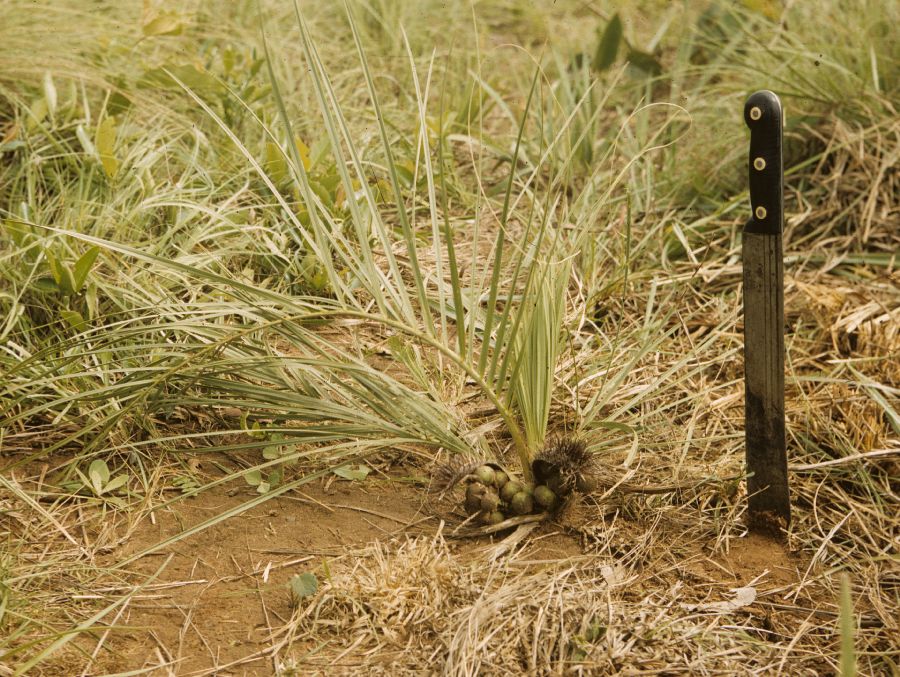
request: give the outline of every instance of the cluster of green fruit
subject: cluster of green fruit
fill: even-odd
[[[466,512],[482,523],[488,525],[499,524],[510,516],[518,516],[553,510],[559,503],[558,495],[545,485],[535,486],[521,482],[511,477],[503,470],[489,465],[481,465],[468,478],[464,505]]]

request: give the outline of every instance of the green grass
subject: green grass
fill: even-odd
[[[622,8],[619,41],[611,3],[453,3],[368,0],[351,4],[278,1],[174,5],[141,15],[138,3],[56,1],[38,11],[23,0],[0,6],[0,441],[4,460],[3,494],[51,516],[74,502],[128,514],[185,476],[185,453],[228,454],[243,461],[213,483],[195,482],[165,506],[258,469],[270,488],[234,514],[318,476],[298,473],[295,463],[315,472],[406,451],[428,461],[443,453],[498,459],[524,473],[548,435],[566,431],[584,437],[599,458],[667,460],[676,474],[692,465],[723,476],[741,467],[734,393],[740,385],[737,275],[740,220],[747,214],[742,101],[756,88],[772,88],[785,102],[790,213],[787,256],[798,263],[788,292],[794,441],[808,464],[896,445],[896,374],[887,358],[896,345],[896,297],[882,279],[896,264],[895,204],[900,53],[891,31],[900,18],[894,2],[794,3],[783,16],[776,2],[686,4],[640,1]],[[36,566],[11,546],[0,564],[0,652],[15,650],[10,666],[36,665],[60,645],[67,622],[78,633],[104,617],[85,612],[42,618],[35,594],[65,559]],[[832,558],[854,550],[861,581],[890,524],[897,497],[885,465],[841,479],[840,490],[878,507],[873,532],[824,541]],[[799,311],[802,284],[836,288],[839,279],[888,315],[852,328],[841,317]],[[839,517],[820,522],[815,491],[801,482],[797,544],[814,552]],[[839,424],[825,403],[835,379],[863,399]],[[26,481],[40,462],[51,465],[52,499],[43,509]],[[91,484],[89,467],[99,460],[126,484],[108,495]],[[861,673],[881,658],[858,629],[855,658]],[[468,416],[473,403],[489,407],[492,427]],[[848,355],[835,345],[855,341]]]

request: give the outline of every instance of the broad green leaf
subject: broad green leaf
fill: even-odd
[[[131,86],[127,81],[122,78],[118,78],[113,81],[117,88],[111,93],[107,102],[107,113],[110,115],[120,115],[126,112],[130,108],[133,103],[126,92]]]
[[[29,116],[26,122],[26,128],[30,131],[36,130],[47,115],[48,111],[47,101],[43,96],[34,101],[28,110]]]
[[[297,136],[295,139],[295,144],[304,167],[307,171],[311,168],[310,150],[308,146]]]
[[[312,190],[319,198],[325,207],[332,208],[334,200],[332,195],[328,188],[322,182],[318,181],[310,180],[309,185]]]
[[[333,196],[340,184],[341,178],[337,172],[333,170],[321,176],[320,174],[319,181],[328,193]],[[353,179],[352,186],[355,190],[359,188],[359,182]]]
[[[71,268],[66,263],[58,262],[60,277],[58,283],[63,294],[69,296],[73,295],[77,292]]]
[[[592,64],[594,69],[601,72],[609,68],[615,61],[623,33],[622,22],[617,12],[609,22],[604,31],[598,44]]]
[[[51,274],[61,292],[65,295],[69,296],[75,294],[75,284],[72,272],[68,265],[54,256],[48,249],[44,253],[47,258]]]
[[[110,474],[107,464],[101,459],[97,459],[90,464],[88,473],[94,493],[99,496],[103,493],[103,489],[109,480]]]
[[[120,488],[126,484],[128,480],[128,475],[122,474],[113,478],[110,482],[106,484],[104,488],[104,492],[110,493]]]
[[[222,58],[223,68],[226,75],[230,75],[237,61],[237,56],[235,51],[232,47],[228,47],[223,51]]]
[[[269,441],[273,443],[263,449],[263,457],[268,461],[273,461],[277,458],[280,458],[284,453],[284,448],[281,444],[286,440],[285,436],[280,433],[276,433],[269,438]]]
[[[97,286],[89,283],[84,290],[83,303],[83,311],[86,315],[86,319],[89,321],[93,321],[97,316],[99,308],[99,302],[97,294]]]
[[[361,481],[365,479],[371,471],[369,467],[363,464],[353,465],[348,464],[334,469],[332,471],[335,475],[348,480],[357,481]]]
[[[312,596],[318,591],[318,582],[316,577],[313,573],[307,572],[302,574],[296,575],[291,578],[288,585],[291,592],[295,597],[300,599]]]
[[[32,228],[26,224],[15,221],[5,221],[3,225],[17,247],[23,247],[27,245],[32,238],[33,234]]]
[[[288,165],[285,154],[280,146],[272,141],[266,142],[266,169],[267,173],[276,183],[283,182],[289,178]],[[312,165],[312,161],[310,157],[310,149],[299,137],[295,137],[295,145],[299,156],[305,170],[309,171]],[[327,205],[330,201],[330,198],[323,197],[323,194],[317,193]]]
[[[278,144],[270,141],[265,144],[265,170],[267,175],[277,184],[283,184],[288,178],[288,167],[287,162]]]
[[[632,66],[652,76],[659,76],[662,72],[662,66],[655,56],[637,49],[631,48],[628,53],[627,60]]]
[[[41,293],[60,293],[61,289],[54,279],[53,277],[44,276],[34,280],[33,285],[35,290]]]
[[[262,494],[268,493],[271,488],[270,482],[263,480],[257,485],[256,489],[257,493]]]
[[[142,28],[143,35],[148,37],[180,35],[183,31],[184,27],[184,18],[175,11],[169,10],[159,10],[146,16]]]
[[[414,168],[411,162],[404,163],[398,163],[395,167],[399,179],[406,188],[412,185],[414,174]]]
[[[50,250],[44,250],[44,254],[48,262],[48,266],[52,276],[57,285],[60,286],[61,278],[60,270],[58,262],[56,258]]]
[[[101,459],[97,459],[90,464],[89,469],[89,474],[97,473],[101,478],[104,484],[109,481],[110,475],[109,469],[105,461]]]
[[[778,21],[783,10],[782,3],[777,0],[742,0],[742,4],[748,9],[759,13],[773,21]]]
[[[77,331],[82,331],[88,327],[88,324],[79,312],[71,310],[64,309],[59,311],[61,316],[71,328]]]
[[[107,117],[100,124],[97,129],[95,143],[98,154],[105,173],[111,179],[115,177],[119,164],[114,154],[117,135],[118,131],[115,117]]]
[[[241,93],[241,97],[247,105],[254,103],[268,96],[271,92],[271,88],[268,86],[259,86],[252,84],[248,84]]]
[[[183,91],[176,79],[197,94],[222,96],[228,92],[216,78],[205,71],[192,64],[173,65],[168,64],[164,66],[146,71],[137,83],[139,87],[154,88],[162,88]]]
[[[82,289],[86,280],[87,276],[95,261],[100,251],[98,247],[94,246],[87,250],[75,263],[73,274],[76,293]]]
[[[259,486],[262,481],[262,475],[259,469],[254,469],[245,473],[244,477],[247,483],[252,486]]]
[[[322,292],[327,290],[328,286],[328,278],[325,270],[318,257],[314,253],[310,252],[304,256],[300,266],[300,272],[303,278],[303,282],[316,292]]]

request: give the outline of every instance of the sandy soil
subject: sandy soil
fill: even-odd
[[[280,665],[273,648],[294,611],[287,581],[295,575],[313,571],[319,579],[351,570],[367,545],[377,541],[392,547],[414,537],[448,533],[432,496],[402,482],[382,479],[357,482],[331,479],[310,484],[143,557],[125,567],[135,581],[157,572],[157,578],[134,595],[114,623],[115,629],[104,637],[90,674],[147,670],[150,675],[269,675]],[[731,540],[725,553],[712,554],[712,543],[687,543],[685,570],[695,582],[715,587],[735,588],[755,583],[761,588],[796,584],[802,562],[780,543],[760,536]],[[108,558],[111,566],[249,499],[254,493],[249,486],[221,487],[156,513]],[[528,534],[522,561],[545,567],[591,556],[585,553],[582,534],[550,522]],[[447,539],[453,557],[471,560],[493,543],[500,543],[507,533],[488,538]],[[93,653],[100,632],[89,641],[79,641],[83,649]],[[306,643],[301,635],[290,642],[294,649]],[[307,649],[314,653],[317,644],[310,638]]]

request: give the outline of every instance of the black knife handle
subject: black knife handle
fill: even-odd
[[[779,98],[772,91],[760,90],[749,96],[744,108],[744,120],[750,130],[749,181],[752,215],[743,232],[766,234],[781,234],[783,225],[783,167],[782,144],[783,113]]]

